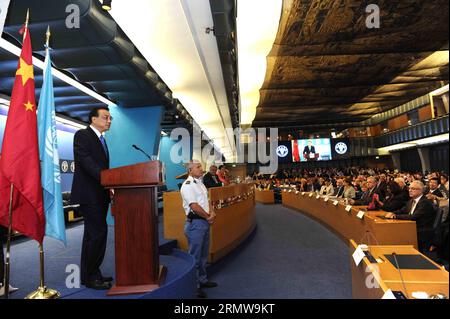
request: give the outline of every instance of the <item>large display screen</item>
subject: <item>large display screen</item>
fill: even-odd
[[[330,139],[326,138],[321,139],[308,139],[292,140],[292,161],[295,162],[320,161],[324,161],[331,160],[332,158],[331,144]]]

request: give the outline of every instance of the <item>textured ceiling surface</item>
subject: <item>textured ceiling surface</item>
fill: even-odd
[[[379,113],[407,102],[448,82],[448,30],[449,0],[360,1],[352,0],[284,0],[283,11],[277,36],[272,50],[267,59],[268,66],[265,81],[260,91],[261,96],[253,126],[294,127],[305,125],[335,124],[352,122],[357,123]],[[378,4],[380,16],[380,28],[367,29],[366,20],[372,12],[366,13],[368,4]]]

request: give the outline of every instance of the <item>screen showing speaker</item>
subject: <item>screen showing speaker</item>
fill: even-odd
[[[295,162],[320,161],[325,161],[332,160],[331,142],[329,138],[321,138],[317,139],[305,139],[293,140],[291,141],[292,155],[292,161]]]

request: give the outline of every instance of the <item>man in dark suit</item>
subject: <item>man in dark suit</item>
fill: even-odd
[[[364,206],[369,205],[373,200],[373,196],[378,193],[376,192],[377,182],[376,178],[372,176],[371,176],[367,178],[367,191],[363,193],[361,198],[357,200],[353,200],[351,199],[350,198],[349,203],[353,205],[359,205]],[[381,201],[384,199],[380,199],[383,197],[378,194],[379,196],[379,200]]]
[[[406,184],[405,179],[401,177],[398,177],[393,180],[399,185],[401,190],[402,198],[404,201],[408,201],[409,199],[409,192],[408,187]]]
[[[217,166],[215,165],[211,165],[208,173],[206,173],[203,177],[203,184],[207,187],[205,188],[220,187],[222,186],[222,184],[219,180],[217,174]]]
[[[385,198],[386,197],[387,189],[387,178],[385,173],[379,175],[378,180],[377,186],[375,190],[375,191],[381,198]]]
[[[418,243],[420,251],[425,251],[433,236],[433,226],[436,216],[436,212],[431,202],[423,195],[424,185],[421,181],[413,181],[409,187],[410,199],[404,207],[392,213],[385,214],[387,218],[406,220],[412,220],[416,222]]]
[[[312,141],[310,140],[308,140],[308,145],[304,147],[303,154],[306,160],[308,161],[313,160],[313,161],[316,160],[315,155],[316,153],[315,148],[312,144]]]
[[[84,232],[81,256],[81,283],[87,287],[100,290],[109,289],[111,286],[112,277],[104,277],[100,271],[100,267],[103,261],[105,255],[108,229],[106,219],[110,198],[109,192],[103,188],[100,182],[100,174],[102,170],[109,168],[109,154],[107,145],[102,133],[110,129],[112,118],[107,107],[101,107],[92,110],[89,115],[90,126],[85,129],[77,131],[74,137],[74,151],[75,171],[72,184],[71,199],[72,204],[80,204],[80,209],[84,217]]]
[[[344,192],[344,190],[343,179],[339,178],[336,182],[336,187],[334,189],[334,196],[339,197],[341,197]]]
[[[433,203],[437,205],[439,200],[441,200],[445,198],[445,196],[439,187],[440,182],[438,178],[431,178],[429,181],[429,189],[427,194],[425,194],[427,198],[428,199],[432,201]]]

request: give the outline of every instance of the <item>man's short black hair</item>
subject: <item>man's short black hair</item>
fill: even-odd
[[[220,171],[220,169],[223,169],[221,168],[226,166],[225,165],[221,165],[218,167]]]
[[[102,107],[97,107],[92,109],[89,114],[89,124],[92,124],[92,118],[94,117],[98,117],[99,115],[99,110],[105,110],[109,112],[109,108],[106,106],[100,106]]]
[[[431,178],[430,177],[430,181],[435,181],[439,186],[440,182],[439,178],[435,177]]]

